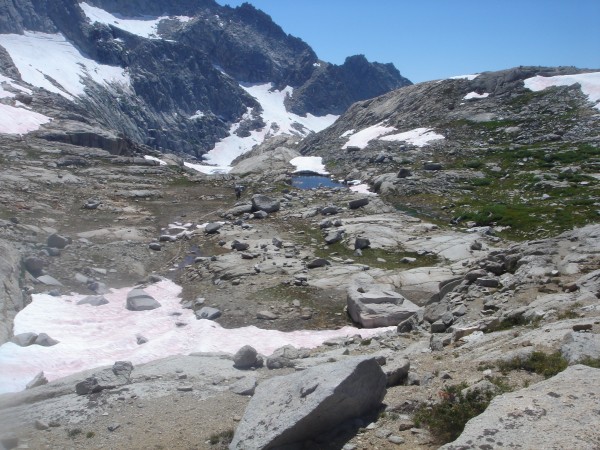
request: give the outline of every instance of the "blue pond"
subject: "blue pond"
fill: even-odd
[[[304,189],[304,190],[322,187],[328,188],[337,187],[347,187],[343,184],[337,182],[325,176],[315,175],[298,175],[292,177],[292,186],[299,189]]]

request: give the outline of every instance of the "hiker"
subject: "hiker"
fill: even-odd
[[[234,189],[235,189],[235,191],[236,199],[239,200],[241,196],[243,189],[243,187],[239,185],[236,185]]]

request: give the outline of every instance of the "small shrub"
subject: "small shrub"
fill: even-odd
[[[432,435],[444,443],[455,440],[462,432],[467,422],[472,418],[484,412],[491,400],[496,395],[492,392],[475,390],[463,396],[461,391],[467,387],[466,382],[458,385],[448,386],[439,392],[440,402],[431,407],[422,407],[415,414],[413,420],[417,426],[426,425],[432,433]]]
[[[497,364],[500,371],[504,373],[514,370],[524,370],[542,375],[546,378],[549,378],[561,372],[567,368],[568,364],[567,360],[562,357],[561,353],[558,351],[551,354],[547,354],[543,352],[533,352],[528,359],[522,360],[519,357],[509,361],[503,361]]]
[[[95,432],[91,431],[88,431],[86,434],[86,438],[88,438],[89,439],[94,437],[95,436]]]
[[[493,326],[488,327],[485,331],[487,333],[508,330],[518,326],[530,326],[534,327],[538,326],[539,322],[542,318],[538,318],[531,320],[527,319],[521,315],[514,315],[516,316],[509,317],[501,321],[497,324]]]
[[[212,445],[223,444],[228,444],[232,441],[234,433],[234,429],[229,429],[224,431],[217,433],[212,434],[209,439],[209,443]]]
[[[75,428],[67,431],[68,437],[73,438],[74,438],[82,433],[82,430],[79,428]]]

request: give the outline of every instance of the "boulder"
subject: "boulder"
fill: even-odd
[[[45,261],[41,258],[35,256],[32,256],[25,258],[24,263],[25,268],[29,273],[35,277],[42,275],[44,266],[45,266]]]
[[[131,373],[133,370],[133,366],[131,362],[127,361],[118,361],[114,363],[112,368],[103,370],[94,374],[82,381],[76,384],[75,390],[78,395],[85,395],[99,392],[106,389],[111,389],[131,383]]]
[[[397,178],[406,178],[411,176],[412,174],[409,168],[400,168],[397,174]]]
[[[253,367],[258,367],[262,365],[262,359],[258,355],[257,351],[253,347],[246,345],[239,349],[235,354],[233,358],[234,367],[238,369],[249,369]]]
[[[326,259],[322,258],[315,258],[307,263],[306,267],[309,269],[318,268],[327,266],[332,264]]]
[[[335,230],[328,233],[327,234],[324,239],[327,244],[329,245],[338,242],[342,240],[344,234],[344,230]]]
[[[405,382],[406,378],[407,379],[410,368],[410,361],[406,358],[387,358],[386,364],[382,366],[382,369],[386,375],[387,387],[397,386]]]
[[[12,342],[19,346],[24,347],[34,344],[38,336],[36,333],[28,332],[27,333],[23,333],[13,336],[10,340],[10,342]]]
[[[563,344],[561,348],[561,352],[563,357],[568,360],[569,364],[575,364],[586,358],[596,359],[600,359],[600,334],[574,332],[570,332],[564,337]]]
[[[443,446],[440,450],[473,450],[482,448],[482,441],[485,441],[485,448],[560,449],[590,449],[597,448],[600,437],[600,430],[598,426],[598,414],[591,411],[597,411],[600,394],[600,370],[581,365],[575,365],[547,380],[540,382],[529,387],[495,397],[483,413],[469,421],[461,435],[454,441]]]
[[[298,444],[327,432],[346,421],[359,417],[371,411],[380,405],[386,391],[386,376],[374,357],[357,357],[334,363],[324,364],[285,376],[274,377],[261,383],[249,403],[242,419],[236,429],[230,449],[249,450],[281,447],[293,444]]]
[[[295,360],[300,358],[304,356],[308,356],[308,353],[300,351],[291,345],[287,345],[276,350],[273,354],[268,357],[266,361],[266,365],[268,369],[278,369],[286,367],[295,367]]]
[[[41,372],[40,372],[26,385],[26,389],[30,389],[47,384],[48,380],[45,376],[43,371]]]
[[[254,394],[257,385],[257,381],[256,377],[252,376],[246,376],[233,383],[230,387],[230,390],[234,393],[239,395],[250,396]]]
[[[354,247],[356,251],[356,249],[361,250],[367,248],[369,248],[371,244],[369,239],[367,238],[357,237],[355,240]]]
[[[331,205],[323,208],[322,207],[321,214],[324,215],[333,215],[338,213],[339,212],[339,208],[335,206]]]
[[[423,165],[423,169],[429,171],[437,171],[442,170],[443,167],[441,163],[431,162],[425,162]]]
[[[244,242],[241,242],[237,240],[234,240],[231,244],[231,248],[234,250],[242,252],[242,251],[246,251],[249,247],[249,244]]]
[[[34,344],[42,346],[47,347],[53,346],[59,343],[59,341],[55,340],[45,333],[39,333],[35,340]]]
[[[8,341],[13,332],[13,320],[15,316],[24,306],[24,296],[19,283],[21,272],[21,255],[17,248],[10,242],[0,238],[0,287],[0,327],[0,345]]]
[[[139,311],[152,310],[161,307],[161,304],[143,290],[141,289],[133,289],[128,293],[126,303],[126,308],[131,311]]]
[[[364,198],[356,199],[352,200],[348,202],[348,207],[351,209],[357,209],[361,207],[365,206],[369,204],[369,198],[365,197]]]
[[[63,249],[72,242],[71,238],[57,234],[51,234],[47,239],[47,246],[53,248]]]
[[[417,313],[420,309],[419,307],[403,297],[401,294],[387,290],[373,289],[366,292],[361,292],[353,287],[348,290],[347,300],[348,312],[353,321],[360,324],[366,328],[371,328],[391,326],[397,325]]]
[[[212,222],[207,224],[206,223],[204,230],[206,234],[213,234],[217,233],[222,226],[222,224],[218,222]]]
[[[225,215],[229,215],[238,216],[247,213],[251,213],[253,209],[253,205],[251,204],[243,204],[234,207],[226,211]]]
[[[94,295],[90,296],[87,296],[77,302],[77,305],[88,304],[92,306],[99,306],[104,305],[109,303],[107,299],[104,296],[100,295]]]
[[[252,211],[264,211],[267,213],[271,213],[279,211],[280,207],[280,203],[279,200],[273,199],[265,195],[257,194],[252,197]]]
[[[161,251],[162,247],[160,243],[156,242],[153,242],[148,245],[149,250],[150,249],[156,251]]]
[[[196,318],[199,319],[214,320],[218,318],[222,315],[222,313],[219,309],[211,307],[205,307],[207,306],[203,307],[199,310],[195,311]]]
[[[37,280],[42,283],[48,286],[53,286],[60,287],[64,285],[59,281],[53,277],[49,275],[44,275],[37,277]]]

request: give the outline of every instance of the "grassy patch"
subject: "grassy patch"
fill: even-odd
[[[220,444],[227,445],[232,441],[234,434],[234,429],[230,429],[216,433],[213,433],[209,438],[209,444],[214,445]]]
[[[433,436],[441,442],[446,443],[455,440],[462,432],[467,422],[472,418],[484,412],[491,400],[496,395],[492,392],[475,390],[464,395],[460,392],[468,386],[465,382],[461,384],[445,387],[439,394],[440,402],[430,407],[421,407],[415,414],[413,418],[416,426],[426,425],[429,429]]]
[[[82,433],[82,430],[79,428],[73,428],[75,429],[71,429],[67,430],[67,433],[68,437],[73,439],[74,438],[78,436]]]
[[[542,352],[533,352],[528,358],[523,360],[517,357],[509,361],[502,361],[498,363],[498,368],[503,374],[513,370],[523,370],[541,375],[547,378],[549,378],[561,372],[567,368],[568,364],[567,360],[562,357],[561,353],[559,351],[549,354]]]
[[[581,364],[594,368],[600,369],[600,358],[596,358],[586,357],[579,361],[579,364]]]
[[[509,330],[515,327],[522,326],[529,326],[534,327],[538,326],[541,319],[537,318],[532,320],[527,319],[521,315],[514,315],[516,316],[509,317],[499,322],[498,324],[488,327],[484,332],[488,333]]]

